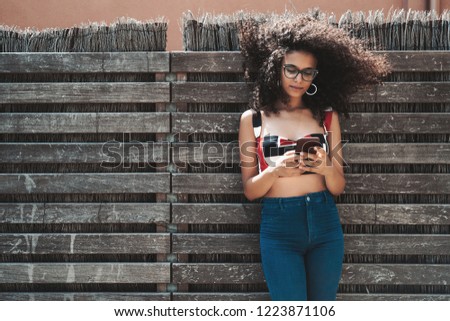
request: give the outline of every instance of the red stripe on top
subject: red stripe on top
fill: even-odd
[[[332,110],[330,111],[326,111],[325,114],[324,124],[326,129],[327,129],[328,131],[331,126],[332,116],[333,112]]]

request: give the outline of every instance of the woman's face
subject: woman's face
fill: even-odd
[[[317,65],[317,60],[314,55],[308,52],[299,50],[301,51],[291,51],[286,54],[282,62],[281,71],[281,85],[283,89],[293,101],[300,99],[310,86],[312,82],[311,78],[309,81],[304,79],[314,77],[313,73]],[[299,73],[295,76],[298,70],[304,70],[305,75]]]

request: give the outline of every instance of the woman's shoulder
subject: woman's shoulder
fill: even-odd
[[[240,119],[241,124],[245,126],[249,126],[254,127],[255,119],[256,116],[257,118],[258,111],[257,111],[253,109],[249,109],[245,111],[244,111],[241,116]]]
[[[244,111],[241,116],[241,121],[243,121],[254,118],[255,117],[261,117],[258,115],[263,115],[264,113],[264,112],[260,110],[249,109],[245,111]]]
[[[256,112],[252,109],[247,109],[249,110],[244,111],[241,116],[240,121],[244,123],[250,123],[252,122],[253,114]]]
[[[241,118],[249,118],[249,117],[251,118],[253,114],[254,112],[255,114],[255,110],[251,109],[248,109],[242,113]]]

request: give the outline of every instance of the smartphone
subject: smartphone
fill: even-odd
[[[305,152],[307,153],[316,154],[316,152],[313,147],[322,147],[322,145],[319,138],[317,137],[305,137],[297,140],[295,151],[296,153]]]

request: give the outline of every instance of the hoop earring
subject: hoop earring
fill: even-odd
[[[307,90],[306,93],[307,95],[311,96],[316,94],[318,89],[317,90],[317,86],[313,83],[310,85],[314,86],[315,90],[313,93],[309,93]]]

